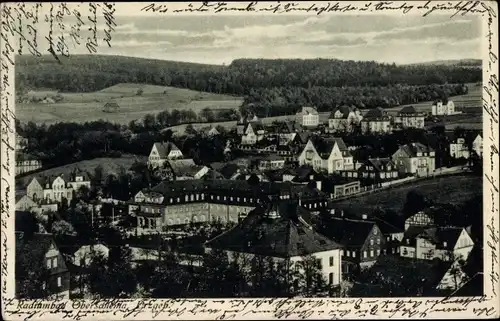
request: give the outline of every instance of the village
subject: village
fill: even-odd
[[[201,144],[223,143],[219,162],[199,161],[212,156],[200,151],[196,160],[172,139],[152,142],[147,160],[134,162],[135,173],[146,178],[134,188],[118,174],[112,179],[105,179],[105,173],[74,168],[68,173],[36,174],[44,168],[42,162],[25,151],[30,138],[16,135],[16,180],[25,180],[16,190],[16,280],[18,296],[45,298],[144,297],[308,296],[358,297],[363,296],[435,296],[468,293],[473,285],[482,284],[482,250],[481,191],[473,198],[451,203],[432,201],[421,195],[418,186],[449,178],[482,176],[482,131],[457,128],[451,132],[433,124],[440,118],[459,114],[452,100],[436,100],[425,113],[408,105],[394,115],[381,108],[364,111],[345,105],[335,107],[326,122],[321,122],[316,107],[304,106],[298,110],[294,119],[265,123],[254,114],[242,115],[233,129],[207,125],[202,131],[191,128],[181,135],[190,136]],[[350,209],[340,204],[359,202],[359,198],[413,186],[400,202],[405,205],[396,212],[382,206]]]

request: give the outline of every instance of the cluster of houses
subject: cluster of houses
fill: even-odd
[[[435,209],[423,210],[406,219],[404,226],[366,215],[349,216],[332,207],[331,200],[356,194],[363,190],[363,182],[377,183],[394,181],[408,176],[423,177],[433,175],[436,169],[436,151],[429,146],[416,142],[399,146],[396,152],[383,158],[369,158],[360,162],[353,155],[354,146],[347,146],[343,139],[332,134],[358,130],[362,133],[387,133],[397,129],[424,128],[425,114],[417,112],[413,107],[404,107],[395,118],[379,107],[363,114],[357,109],[342,105],[331,113],[327,127],[322,133],[318,132],[319,114],[313,107],[303,107],[296,116],[296,121],[286,121],[265,126],[255,115],[241,120],[237,124],[236,133],[241,139],[236,148],[253,155],[222,163],[199,165],[189,158],[172,142],[155,142],[147,160],[148,167],[161,173],[163,180],[156,186],[143,189],[126,202],[127,215],[133,218],[136,231],[142,234],[160,233],[171,228],[217,221],[236,225],[203,245],[207,252],[217,249],[225,251],[230,259],[247,260],[257,255],[272,258],[276,261],[287,259],[296,263],[308,255],[317,258],[325,279],[335,288],[357,271],[369,268],[381,257],[389,255],[411,260],[441,260],[446,266],[435,288],[456,290],[456,271],[459,257],[466,260],[475,245],[468,226],[451,226],[440,224],[435,216]],[[69,175],[41,176],[33,177],[26,186],[26,194],[16,198],[16,211],[40,213],[56,210],[62,202],[70,202],[82,188],[91,188],[90,178],[82,171],[74,171]],[[49,282],[44,286],[57,296],[67,298],[69,294],[69,269],[88,265],[88,253],[96,250],[95,245],[78,248],[69,259],[62,256],[50,234],[17,232],[16,251],[24,251],[31,246],[38,249],[50,274]],[[469,159],[474,152],[482,158],[482,136],[478,135],[471,143],[460,137],[454,138],[449,147],[450,157]],[[432,114],[449,115],[455,113],[453,103],[436,102]],[[19,174],[38,169],[24,163],[19,165]],[[327,216],[326,226],[318,226],[317,218]],[[107,255],[110,249],[101,244],[96,249]],[[20,152],[26,142],[19,138],[15,141]],[[218,135],[210,128],[208,134]]]
[[[28,143],[27,139],[16,133],[15,144],[15,163],[16,161],[15,170],[15,176],[35,171],[42,168],[42,162],[36,157],[26,152],[26,148]]]

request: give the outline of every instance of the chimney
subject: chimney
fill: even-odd
[[[365,214],[363,214],[362,217],[363,220],[367,220],[367,215]]]
[[[320,181],[316,181],[316,188],[321,191],[322,189],[322,182]]]

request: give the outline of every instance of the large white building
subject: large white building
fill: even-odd
[[[483,154],[483,139],[481,135],[479,133],[474,140],[472,144],[472,148],[476,153],[478,156],[482,158]]]
[[[444,102],[441,100],[437,100],[432,106],[432,115],[438,116],[451,115],[458,114],[462,113],[455,110],[455,105],[453,101],[449,100]]]
[[[470,155],[469,149],[464,138],[457,138],[454,142],[450,143],[450,156],[457,159],[462,158],[469,159]]]
[[[307,256],[316,259],[322,275],[331,287],[339,286],[342,280],[342,268],[341,245],[314,231],[304,218],[311,214],[294,201],[281,201],[268,204],[264,204],[251,211],[245,219],[235,227],[209,241],[205,245],[207,251],[215,249],[225,250],[230,261],[237,259],[242,266],[249,267],[251,260],[255,257],[271,257],[277,263],[285,261],[291,263],[299,274],[305,274],[301,264]]]
[[[346,106],[342,106],[335,109],[331,114],[328,120],[328,128],[330,132],[350,132],[360,123],[363,118],[359,109]]]
[[[301,126],[305,127],[309,127],[313,128],[318,126],[319,124],[319,114],[317,110],[313,107],[302,107],[301,111],[296,114],[297,120],[297,121]]]
[[[179,148],[175,144],[171,142],[157,142],[154,143],[148,158],[148,165],[154,168],[163,166],[168,160],[172,159],[176,159],[183,158],[183,154]]]

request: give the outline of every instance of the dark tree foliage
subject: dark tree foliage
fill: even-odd
[[[250,109],[259,116],[271,116],[295,113],[297,108],[305,104],[311,104],[323,111],[328,111],[336,106],[344,104],[353,105],[361,108],[388,107],[448,97],[466,93],[468,88],[462,84],[480,81],[482,76],[480,65],[473,69],[468,66],[427,66],[423,65],[399,66],[374,62],[346,61],[331,59],[291,59],[285,60],[243,59],[235,60],[228,66],[221,66],[143,59],[126,57],[90,56],[81,55],[64,58],[61,65],[48,56],[38,58],[21,56],[17,58],[16,83],[19,93],[28,88],[50,87],[65,92],[91,92],[124,82],[169,86],[246,97],[242,109],[243,114]],[[203,110],[201,117],[206,121],[215,120],[215,114],[209,110]]]

